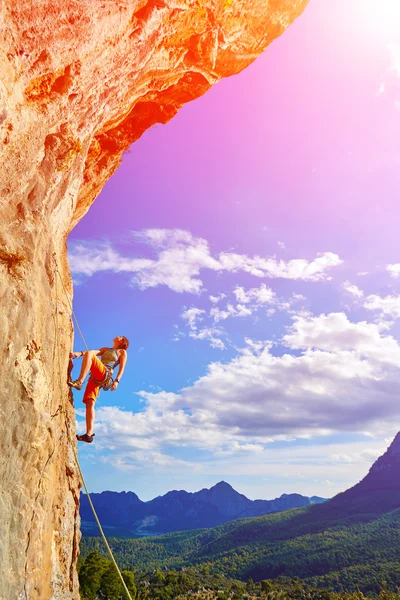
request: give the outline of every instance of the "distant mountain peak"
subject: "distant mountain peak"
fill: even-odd
[[[235,491],[233,487],[231,485],[224,481],[220,481],[209,489],[209,491],[213,490],[222,489],[231,490]]]
[[[347,511],[354,512],[360,512],[362,507],[365,512],[381,513],[400,507],[400,431],[395,437],[393,441],[388,448],[374,463],[371,467],[367,475],[357,484],[343,493],[339,494],[326,504],[326,511],[331,506],[340,507]]]
[[[372,466],[367,477],[370,475],[375,475],[384,472],[400,475],[400,431],[395,437],[393,441],[388,448],[384,454],[378,458]]]

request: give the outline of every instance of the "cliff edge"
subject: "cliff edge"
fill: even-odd
[[[36,0],[0,0],[0,336],[0,430],[0,600],[70,600],[79,598],[76,568],[79,539],[79,479],[73,457],[74,411],[65,381],[73,333],[70,318],[71,281],[66,256],[66,235],[85,213],[119,163],[123,152],[152,125],[169,121],[183,104],[205,93],[219,79],[239,72],[252,62],[305,8],[307,0],[104,0]],[[52,255],[55,254],[61,278],[57,283]],[[68,296],[59,287],[63,283]]]

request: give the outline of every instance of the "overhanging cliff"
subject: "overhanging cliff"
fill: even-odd
[[[239,72],[252,62],[304,9],[308,0],[36,0],[0,1],[0,350],[2,358],[0,365],[0,488],[0,600],[78,599],[76,568],[79,537],[79,481],[65,422],[74,434],[74,412],[65,382],[72,337],[69,302],[60,290],[56,293],[53,252],[69,297],[72,292],[65,247],[66,235],[85,213],[120,162],[122,153],[152,125],[169,121],[183,104],[203,94],[219,79]],[[60,348],[63,395],[59,384],[58,344]],[[56,306],[59,313],[59,345],[56,336]],[[58,411],[61,404],[67,412]]]

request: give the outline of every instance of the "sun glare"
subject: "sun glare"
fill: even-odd
[[[394,33],[400,36],[400,0],[364,0],[362,3],[363,16],[369,21],[372,28],[378,33],[383,33],[389,35]]]

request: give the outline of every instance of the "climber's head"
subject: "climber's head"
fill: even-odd
[[[115,338],[114,337],[113,343],[114,341],[114,348],[119,349],[126,349],[129,347],[129,343],[128,339],[124,336],[119,336]]]

